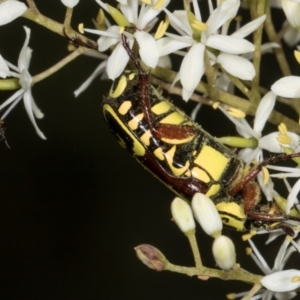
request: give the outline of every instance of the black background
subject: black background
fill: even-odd
[[[35,85],[32,90],[37,104],[45,114],[44,119],[36,121],[48,140],[42,140],[37,136],[21,102],[5,120],[8,149],[3,141],[0,145],[0,283],[0,299],[7,299],[145,299],[224,299],[227,293],[248,290],[250,286],[236,282],[223,282],[217,279],[211,279],[206,282],[169,272],[155,272],[142,265],[135,255],[134,247],[143,243],[151,244],[159,248],[171,262],[181,265],[193,266],[193,259],[186,239],[171,220],[169,207],[174,195],[136,163],[131,156],[118,145],[104,123],[100,109],[102,98],[109,90],[111,82],[95,80],[90,88],[78,98],[73,98],[73,92],[91,73],[100,61],[87,57],[81,57],[53,76]],[[33,53],[30,69],[31,75],[40,73],[67,55],[67,40],[24,19],[19,19],[0,28],[0,54],[15,65],[25,38],[23,24],[32,29],[30,43]],[[199,113],[199,122],[214,135],[235,134],[233,126],[227,122],[229,128],[224,128],[223,116],[218,116],[205,106]],[[91,18],[95,17],[99,7],[93,0],[81,0],[74,12],[74,27],[80,22],[85,22],[86,27],[92,28]],[[35,0],[42,13],[58,21],[63,22],[65,9],[59,0],[46,1]],[[246,244],[241,242],[240,233],[225,231],[235,242],[237,250],[237,260],[243,267],[256,273],[260,273],[249,257],[244,256]],[[198,239],[205,266],[215,267],[211,252],[212,239],[204,235],[198,227]],[[272,267],[278,246],[273,244],[263,249]],[[1,92],[1,100],[7,99],[11,93]],[[194,107],[192,103],[187,105],[187,111]],[[274,81],[273,72],[269,79]]]

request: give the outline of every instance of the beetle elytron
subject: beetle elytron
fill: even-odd
[[[300,153],[289,155],[282,154],[266,160],[255,167],[245,176],[245,163],[226,147],[218,142],[197,124],[165,98],[161,94],[155,87],[149,84],[148,75],[144,70],[128,45],[126,36],[122,33],[122,43],[138,72],[132,73],[124,73],[111,89],[109,96],[104,98],[103,107],[104,117],[110,129],[122,145],[128,149],[137,160],[173,191],[185,200],[190,200],[196,192],[200,192],[210,197],[215,203],[223,222],[226,226],[241,231],[252,228],[257,229],[263,228],[270,230],[281,227],[285,231],[292,235],[294,231],[288,226],[283,221],[294,219],[300,222],[299,218],[287,216],[281,211],[272,210],[269,206],[264,210],[262,205],[257,205],[260,200],[260,188],[254,179],[263,166],[281,160],[289,159],[300,155]]]

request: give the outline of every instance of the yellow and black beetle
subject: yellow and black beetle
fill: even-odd
[[[251,229],[265,229],[270,230],[281,228],[288,234],[293,235],[293,229],[284,221],[293,220],[300,222],[300,218],[287,215],[274,204],[272,206],[259,204],[261,197],[261,190],[255,179],[262,167],[275,162],[299,157],[300,153],[290,154],[281,154],[265,160],[254,167],[245,175],[245,163],[228,148],[220,143],[161,94],[153,85],[149,84],[148,74],[143,69],[128,44],[126,36],[122,33],[122,43],[135,66],[137,72],[124,72],[118,81],[114,83],[108,96],[103,99],[103,114],[108,126],[121,145],[128,149],[138,161],[156,177],[179,196],[189,201],[197,191],[207,195],[214,201],[225,226],[240,231]],[[91,42],[84,42],[77,38],[71,38],[64,32],[66,37],[77,46],[82,46],[96,50],[96,46]],[[128,27],[129,31],[136,28]]]
[[[134,55],[127,42],[126,36],[122,34],[123,45],[131,59],[137,69],[136,73],[124,73],[112,87],[108,97],[103,98],[103,115],[110,129],[122,145],[127,148],[140,163],[178,195],[189,201],[197,191],[207,195],[214,201],[224,224],[228,227],[241,231],[252,228],[272,230],[280,227],[289,234],[293,234],[293,230],[283,222],[289,220],[300,221],[299,218],[286,215],[283,211],[258,204],[261,198],[259,185],[254,180],[262,167],[274,162],[300,156],[300,153],[289,155],[282,154],[266,160],[256,166],[245,176],[245,163],[228,148],[220,143],[169,101],[149,82],[147,72],[143,70],[138,60]]]

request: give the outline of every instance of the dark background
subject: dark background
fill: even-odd
[[[118,145],[104,123],[100,108],[103,95],[108,93],[111,82],[95,80],[90,88],[78,98],[73,98],[73,92],[91,73],[100,61],[87,57],[80,57],[55,75],[35,85],[32,90],[37,104],[45,114],[45,118],[36,122],[47,138],[46,142],[37,136],[21,101],[5,120],[6,136],[10,149],[2,142],[0,146],[0,239],[0,299],[124,299],[224,299],[227,293],[248,290],[250,286],[236,282],[223,282],[213,278],[206,282],[169,272],[155,272],[142,265],[135,255],[134,247],[143,243],[151,244],[159,248],[171,262],[181,265],[193,266],[193,259],[186,239],[171,220],[170,203],[175,196],[136,163],[131,156]],[[31,28],[30,47],[34,49],[30,68],[31,76],[40,73],[67,55],[67,40],[24,19],[19,19],[0,28],[0,54],[15,65],[25,38],[24,23]],[[199,114],[199,121],[212,135],[235,134],[233,126],[227,122],[229,128],[224,128],[223,115],[219,116],[209,108],[203,107]],[[82,0],[74,12],[74,27],[80,22],[85,22],[86,27],[92,28],[91,18],[96,16],[99,6],[92,0]],[[229,230],[224,232],[236,242],[237,260],[245,269],[261,274],[250,258],[244,256],[246,244],[241,242],[241,234]],[[63,22],[65,9],[59,0],[49,1],[35,0],[42,13],[58,21]],[[198,239],[205,266],[215,267],[211,251],[212,239],[204,235],[198,227]],[[279,246],[273,244],[264,249],[271,267]],[[1,101],[7,99],[11,93],[1,92]],[[195,104],[189,103],[186,107],[188,112]]]

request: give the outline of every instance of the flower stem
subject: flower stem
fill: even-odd
[[[32,85],[38,82],[43,80],[59,70],[60,69],[86,51],[88,50],[84,49],[86,48],[80,47],[74,51],[59,62],[48,69],[39,74],[34,76],[33,79]]]
[[[196,267],[199,268],[203,266],[202,263],[201,257],[197,242],[195,234],[195,231],[192,231],[187,234],[186,235],[189,241],[193,254]]]

